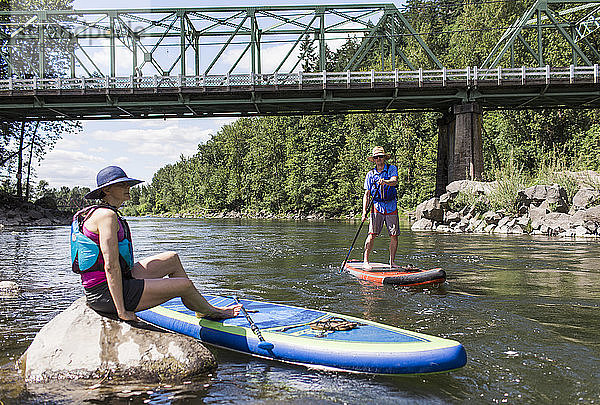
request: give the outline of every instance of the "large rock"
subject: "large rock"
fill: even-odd
[[[582,188],[577,192],[573,198],[573,203],[572,205],[574,210],[586,209],[600,202],[600,190],[598,190],[587,188]]]
[[[502,219],[502,215],[494,211],[489,210],[491,211],[487,211],[483,216],[484,221],[485,220],[487,224],[492,224],[497,225],[500,220]]]
[[[449,193],[454,196],[461,192],[472,194],[481,194],[488,195],[496,189],[498,185],[498,181],[488,182],[484,182],[468,180],[456,180],[447,185],[446,188],[447,193]]]
[[[426,218],[422,218],[413,223],[410,230],[415,231],[430,231],[434,229],[434,224],[432,220]]]
[[[568,212],[567,195],[565,189],[556,184],[551,185],[538,185],[532,186],[518,192],[518,202],[519,206],[523,206],[530,207],[531,203],[539,207],[543,202],[547,202],[549,206],[554,208],[553,211],[565,213]]]
[[[419,220],[423,218],[429,219],[436,222],[442,222],[444,218],[444,212],[440,205],[438,198],[432,198],[418,205],[416,209],[416,219]]]
[[[137,380],[158,381],[174,381],[204,373],[216,368],[216,362],[213,354],[196,339],[182,335],[133,327],[128,323],[109,319],[99,315],[85,304],[85,298],[80,298],[64,311],[59,314],[41,329],[17,364],[26,380],[39,382],[54,379],[79,378],[99,378],[109,374],[115,378],[133,378]]]
[[[596,224],[596,226],[600,225],[600,206],[595,206],[597,207],[592,207],[585,210],[580,210],[574,213],[572,217],[573,223],[577,225],[582,225],[589,222]]]
[[[542,226],[548,227],[548,233],[552,235],[556,235],[566,231],[573,225],[573,221],[571,216],[567,214],[563,213],[556,212],[552,212],[545,215],[542,220]]]
[[[588,187],[591,185],[596,185],[600,184],[600,173],[590,170],[585,170],[576,172],[568,171],[563,171],[556,174],[561,174],[571,178],[571,179],[575,180],[580,187]]]

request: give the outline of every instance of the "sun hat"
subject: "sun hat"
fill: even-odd
[[[141,180],[129,178],[123,170],[117,166],[108,166],[99,171],[96,178],[97,182],[97,188],[84,195],[86,199],[99,199],[103,197],[105,192],[101,191],[104,187],[118,183],[127,182],[131,187],[144,181]]]
[[[372,151],[372,155],[367,158],[370,162],[374,162],[374,158],[379,156],[383,156],[385,159],[389,159],[392,155],[390,153],[386,153],[384,148],[380,146],[375,146]]]

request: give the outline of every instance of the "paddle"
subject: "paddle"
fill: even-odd
[[[359,235],[363,225],[366,218],[363,218],[359,227],[352,242],[352,244],[344,260],[340,269],[340,273],[343,271],[355,243]],[[374,202],[374,196],[371,196],[367,210],[367,214],[369,212]]]
[[[243,305],[242,305],[241,309],[244,315],[249,323],[252,330],[259,339],[260,341],[258,347],[264,350],[270,350],[274,348],[274,346],[272,343],[266,342],[261,333],[259,328],[256,325]],[[233,298],[236,303],[241,305],[236,295],[231,298]]]

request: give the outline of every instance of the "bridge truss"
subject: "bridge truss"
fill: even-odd
[[[301,70],[301,60],[311,48],[316,52],[316,71],[326,70],[327,52],[351,38],[356,38],[356,51],[342,70],[355,70],[374,48],[381,51],[381,70],[405,67],[415,69],[423,66],[417,59],[403,53],[400,47],[411,41],[429,60],[427,64],[442,69],[442,65],[406,19],[393,4],[366,4],[361,5],[253,7],[232,8],[228,7],[131,10],[53,10],[0,12],[0,20],[9,19],[7,23],[0,23],[0,51],[8,63],[9,76],[45,78],[59,76],[115,77],[121,75],[144,76],[158,75],[162,76],[254,73],[289,73]],[[60,61],[61,72],[52,71],[48,63],[50,59]]]
[[[562,46],[572,53],[572,64],[590,66],[600,62],[600,53],[598,49],[598,38],[593,38],[600,26],[600,0],[535,0],[532,6],[516,21],[508,28],[482,64],[482,68],[494,68],[500,65],[513,67],[524,64],[529,66],[533,63],[541,67],[547,64],[557,66],[556,62],[550,60],[549,51],[555,50],[560,44],[553,40],[553,47],[548,47],[551,41],[545,34],[550,33],[558,34],[562,41]],[[520,50],[527,62],[515,63],[516,57]],[[564,63],[559,66],[568,65]]]

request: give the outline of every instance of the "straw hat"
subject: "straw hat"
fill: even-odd
[[[124,171],[119,166],[108,166],[97,173],[97,188],[85,195],[85,199],[99,199],[103,197],[105,192],[101,191],[104,187],[118,183],[127,182],[131,187],[144,181],[143,180],[139,180],[128,177]]]
[[[384,148],[380,146],[375,146],[372,151],[372,155],[367,158],[370,162],[374,162],[375,161],[375,157],[383,156],[385,160],[389,159],[392,155],[390,153],[386,153]]]

